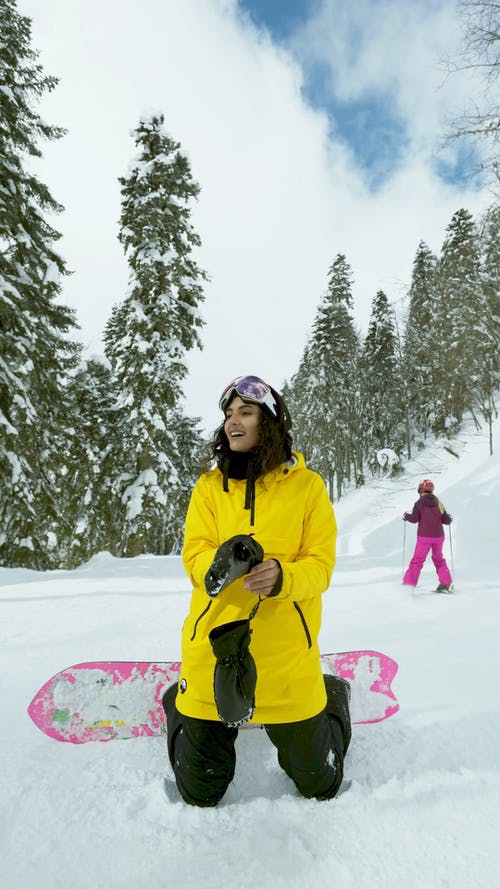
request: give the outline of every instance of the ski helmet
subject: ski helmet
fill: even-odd
[[[434,485],[432,481],[427,479],[424,479],[419,483],[417,491],[419,494],[424,493],[432,493],[434,489]]]

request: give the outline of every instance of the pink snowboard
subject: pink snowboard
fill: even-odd
[[[97,741],[160,735],[164,730],[164,715],[160,701],[166,689],[178,679],[180,662],[121,662],[99,661],[78,664],[63,670],[47,681],[33,699],[28,708],[28,714],[39,729],[54,739],[76,744]],[[338,676],[348,679],[351,684],[351,715],[353,723],[366,723],[377,722],[392,716],[400,707],[390,686],[398,668],[397,663],[386,655],[370,650],[321,655],[327,673],[327,662]]]

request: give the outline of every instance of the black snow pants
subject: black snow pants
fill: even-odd
[[[333,676],[324,676],[328,702],[325,709],[312,718],[296,722],[264,725],[265,730],[277,750],[279,764],[295,784],[301,796],[323,800],[333,798],[339,791],[343,778],[343,762],[351,737],[348,682]],[[238,729],[226,727],[222,722],[192,718],[180,714],[175,705],[177,685],[169,688],[163,698],[163,706],[166,714],[169,757],[179,791],[186,803],[198,806],[215,806],[223,797],[234,776],[236,756],[235,745]]]

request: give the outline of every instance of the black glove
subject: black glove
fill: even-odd
[[[219,717],[226,726],[238,727],[250,719],[255,709],[255,691],[257,676],[256,666],[249,649],[251,635],[250,622],[247,618],[227,623],[215,628],[210,632],[209,637],[216,660],[214,674],[214,695]]]
[[[236,579],[248,573],[252,567],[263,561],[264,553],[262,546],[250,535],[239,534],[222,543],[218,549],[211,566],[205,577],[205,587],[209,596],[216,597],[222,590]]]

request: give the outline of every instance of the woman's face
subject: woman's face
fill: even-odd
[[[224,430],[228,439],[231,450],[240,453],[246,453],[258,445],[260,438],[260,418],[261,410],[259,406],[245,402],[236,394],[227,406],[225,412],[226,418],[224,425]]]

